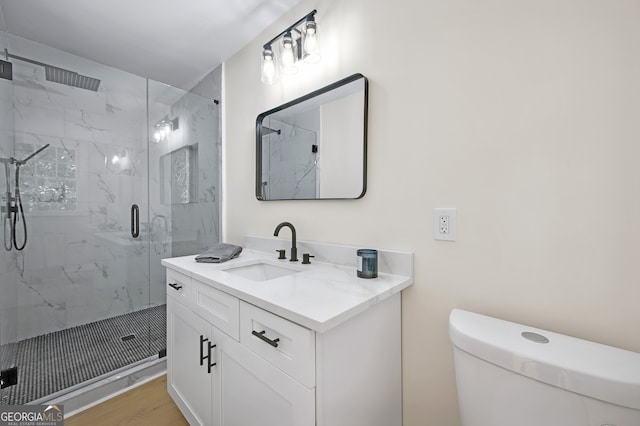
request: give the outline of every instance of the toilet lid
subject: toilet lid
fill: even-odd
[[[454,308],[449,317],[449,335],[453,344],[460,349],[484,360],[533,379],[580,394],[618,405],[640,410],[640,354],[634,352],[490,317]]]

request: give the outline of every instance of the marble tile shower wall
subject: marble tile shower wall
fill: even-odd
[[[280,134],[271,133],[263,138],[263,154],[263,158],[269,158],[269,168],[263,171],[263,182],[266,181],[266,190],[269,198],[279,199],[315,198],[317,189],[316,174],[316,164],[317,154],[312,152],[312,145],[317,144],[316,132],[298,126],[294,126],[275,119],[271,119],[263,125],[275,130],[280,130]]]
[[[12,333],[15,341],[147,307],[149,302],[149,279],[146,260],[148,248],[146,243],[132,243],[125,238],[130,225],[129,207],[132,202],[146,203],[147,173],[145,79],[139,78],[140,90],[131,94],[110,92],[107,81],[97,93],[45,81],[42,68],[14,63],[13,100],[13,124],[16,154],[32,151],[45,144],[51,144],[39,157],[33,158],[33,169],[25,169],[24,182],[31,182],[39,193],[55,192],[54,183],[66,180],[66,186],[58,185],[58,193],[75,202],[62,204],[59,197],[45,197],[37,202],[25,200],[28,228],[28,243],[26,249],[16,256],[17,280],[16,330]],[[45,163],[62,156],[68,160],[62,173],[60,167],[51,169]],[[158,258],[168,255],[170,248],[154,244],[152,249],[159,251]]]
[[[14,81],[0,80],[0,156],[19,158],[48,143],[49,147],[21,170],[21,182],[28,227],[28,243],[24,252],[1,252],[0,258],[0,344],[21,340],[165,302],[164,272],[159,259],[173,255],[197,253],[219,240],[220,109],[210,99],[220,99],[221,66],[205,78],[199,87],[207,99],[186,93],[172,105],[164,105],[162,93],[168,86],[148,81],[150,98],[155,86],[159,101],[148,105],[151,112],[179,117],[180,128],[167,143],[147,145],[147,83],[145,79],[10,35],[10,42],[2,42],[12,53],[66,67],[102,80],[99,92],[93,92],[46,81],[43,68],[14,60]],[[187,144],[198,144],[198,202],[186,204],[160,203],[159,162],[161,156]],[[130,204],[140,203],[142,227],[150,232],[141,242],[129,239]],[[4,171],[0,165],[0,194],[4,193]],[[146,206],[148,176],[149,202]],[[152,268],[147,269],[147,256]]]

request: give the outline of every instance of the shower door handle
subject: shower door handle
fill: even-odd
[[[131,207],[131,234],[133,238],[137,238],[139,235],[139,208],[137,204],[133,204]]]

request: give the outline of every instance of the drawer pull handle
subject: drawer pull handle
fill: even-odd
[[[265,336],[263,335],[267,332],[264,330],[260,332],[256,332],[254,329],[251,334],[255,336],[274,347],[278,348],[278,343],[280,339],[278,338],[272,340]]]
[[[174,289],[178,291],[184,287],[182,286],[177,283],[169,283],[168,285]]]
[[[209,375],[211,372],[211,368],[217,364],[215,363],[211,363],[211,353],[212,349],[216,347],[216,345],[211,343],[208,338],[205,338],[202,334],[200,337],[200,366],[204,365],[204,361],[207,360],[207,368]],[[206,341],[208,347],[206,357],[204,354],[204,344]]]

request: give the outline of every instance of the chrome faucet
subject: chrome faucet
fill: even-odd
[[[281,222],[276,228],[273,235],[277,237],[282,227],[289,227],[291,231],[292,235],[292,241],[291,254],[290,261],[293,262],[298,261],[297,255],[296,238],[296,232],[294,227],[291,223],[287,222]]]

